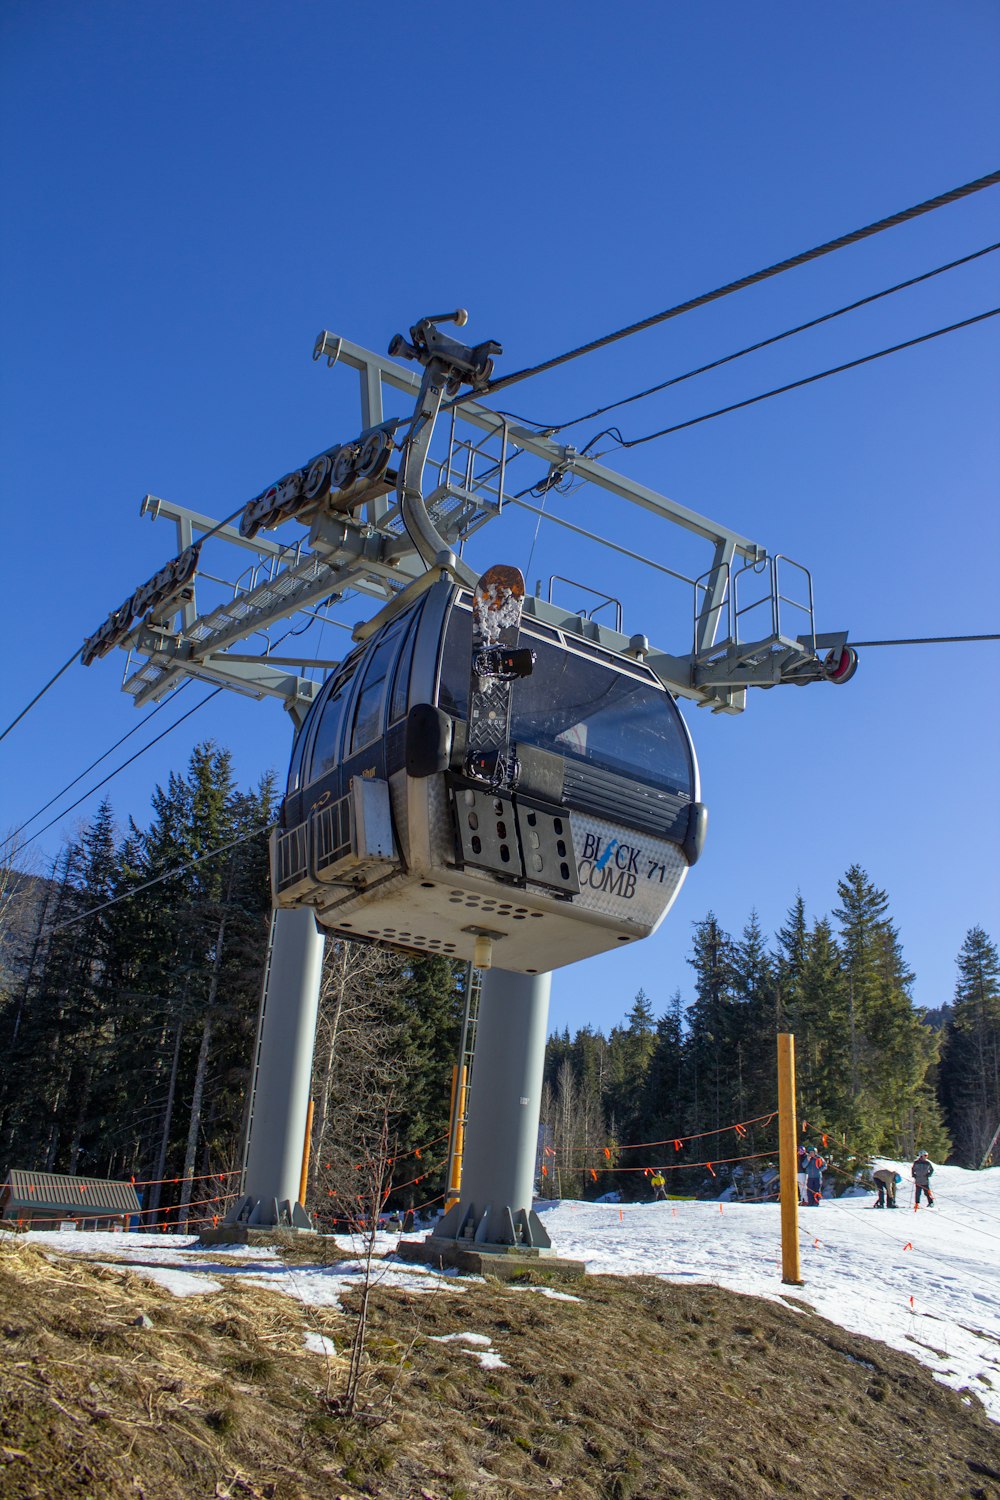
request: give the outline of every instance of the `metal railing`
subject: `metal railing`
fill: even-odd
[[[809,570],[780,553],[745,563],[734,571],[728,561],[715,565],[693,582],[693,656],[697,662],[749,647],[758,652],[779,645],[815,656],[817,647],[812,579]],[[790,572],[804,583],[805,598],[794,597],[785,581]],[[798,612],[803,628],[787,629],[787,613]],[[750,620],[757,629],[747,630]],[[701,639],[712,643],[700,647]]]
[[[583,591],[598,598],[601,602],[581,616],[588,620],[594,620],[598,614],[610,607],[615,610],[615,628],[620,634],[622,627],[623,612],[620,600],[592,587],[562,575],[550,575],[548,582],[547,602],[551,604],[553,600],[553,585],[558,582]]]

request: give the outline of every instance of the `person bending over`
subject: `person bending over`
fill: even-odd
[[[882,1168],[875,1171],[872,1175],[878,1195],[878,1199],[874,1207],[881,1209],[885,1207],[896,1209],[896,1188],[901,1179],[900,1175],[890,1168]]]

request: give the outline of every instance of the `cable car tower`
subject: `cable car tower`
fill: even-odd
[[[139,706],[160,701],[189,677],[284,703],[296,725],[288,787],[270,844],[274,909],[253,1069],[241,1198],[228,1220],[242,1224],[308,1226],[297,1199],[325,933],[469,961],[487,971],[483,983],[461,1193],[430,1241],[433,1254],[540,1253],[550,1242],[531,1204],[551,970],[650,935],[663,919],[704,842],[706,826],[695,751],[676,699],[730,714],[743,711],[748,687],[848,681],[858,664],[845,632],[816,633],[808,570],[481,403],[500,345],[462,343],[438,325],[466,323],[462,310],[423,318],[382,357],[324,331],[312,356],[358,372],[360,426],[266,487],[226,523],[147,494],[140,513],[175,523],[178,555],[123,603],[83,645],[85,666],[119,647],[129,652],[123,687]],[[691,640],[669,652],[623,630],[622,606],[609,596],[582,614],[525,591],[517,568],[473,570],[461,555],[470,538],[528,492],[511,495],[509,467],[526,456],[541,462],[540,491],[572,477],[641,507],[705,544],[704,566],[694,577],[661,567],[689,591]],[[353,628],[353,647],[338,660],[273,653],[270,632],[282,620],[327,618],[334,603],[368,598],[376,611]],[[250,564],[226,582],[202,563],[206,548]],[[549,519],[640,562],[640,555],[550,515]],[[245,646],[262,633],[267,647],[253,655]]]

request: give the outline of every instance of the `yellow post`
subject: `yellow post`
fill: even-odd
[[[460,1194],[452,1187],[456,1177],[455,1164],[457,1152],[457,1122],[456,1118],[457,1098],[458,1064],[452,1066],[449,1117],[449,1129],[450,1155],[448,1166],[449,1177],[444,1202],[444,1210],[447,1211],[457,1199]]]
[[[797,1136],[794,1035],[782,1032],[777,1037],[780,1191],[782,1254],[782,1280],[785,1284],[802,1285],[798,1227]]]
[[[466,1107],[467,1083],[467,1067],[462,1065],[460,1079],[458,1066],[453,1068],[452,1085],[452,1137],[455,1145],[451,1159],[448,1187],[445,1202],[446,1210],[459,1200],[460,1196],[464,1142],[464,1127]]]
[[[310,1098],[308,1106],[303,1147],[302,1163],[300,1181],[299,1201],[304,1208],[307,1190],[311,1147],[311,1136],[314,1114],[314,1101]]]

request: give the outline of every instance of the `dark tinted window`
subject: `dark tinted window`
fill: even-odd
[[[382,730],[382,708],[386,679],[399,644],[404,622],[398,621],[387,628],[385,632],[371,648],[359,691],[350,748],[351,753],[363,747],[380,735]]]
[[[319,718],[313,744],[307,783],[315,781],[335,766],[339,757],[340,734],[345,699],[356,669],[358,659],[356,655],[347,661],[335,676],[330,692],[317,708]]]
[[[422,604],[416,607],[406,623],[407,635],[395,669],[388,719],[388,724],[393,724],[407,713],[410,673],[417,632],[417,625],[422,609]]]
[[[668,693],[650,683],[523,633],[520,641],[537,652],[533,674],[513,685],[512,739],[627,775],[643,783],[691,794],[693,781],[688,745],[678,711]],[[451,614],[442,662],[439,705],[460,719],[467,715],[471,630],[471,615],[456,609]]]
[[[307,736],[308,724],[306,723],[299,730],[295,739],[289,770],[287,789],[289,795],[299,788],[301,778],[301,764]]]

